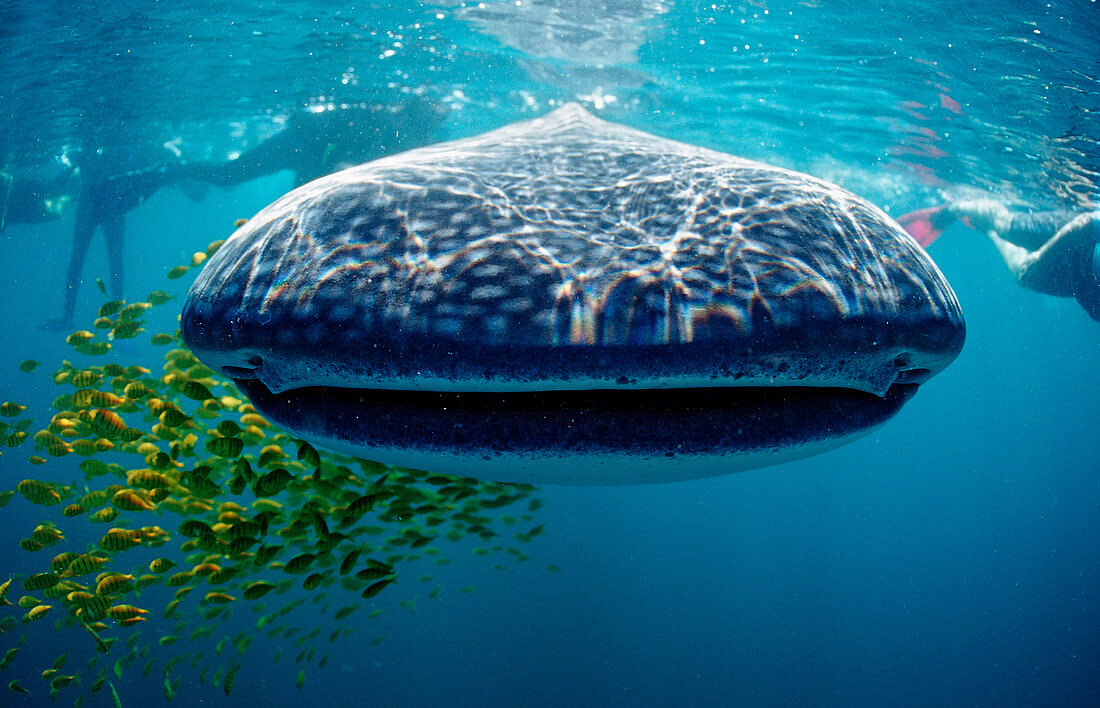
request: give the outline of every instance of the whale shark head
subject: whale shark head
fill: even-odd
[[[672,141],[601,120],[571,104],[539,118],[466,139],[393,155],[311,182],[280,198],[241,227],[207,263],[189,292],[182,314],[182,337],[200,359],[234,379],[259,409],[299,436],[336,450],[399,465],[503,481],[582,484],[654,482],[714,475],[786,461],[830,449],[866,433],[892,416],[921,384],[955,359],[965,338],[960,306],[943,276],[919,246],[888,215],[848,191],[813,177]]]

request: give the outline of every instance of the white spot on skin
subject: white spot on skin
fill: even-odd
[[[503,297],[507,292],[504,288],[494,285],[484,285],[473,289],[470,293],[470,298],[474,300],[495,300]]]
[[[519,298],[514,298],[503,300],[497,305],[501,311],[511,313],[520,313],[533,309],[534,305],[530,298],[524,297]]]
[[[471,270],[471,275],[472,275],[478,278],[491,278],[499,276],[505,269],[499,264],[486,264],[477,267]]]

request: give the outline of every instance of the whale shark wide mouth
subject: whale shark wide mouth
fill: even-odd
[[[661,450],[673,454],[713,453],[788,445],[826,437],[849,435],[878,424],[894,414],[918,390],[918,384],[895,384],[882,396],[850,388],[798,386],[748,386],[648,389],[583,389],[516,391],[436,391],[310,386],[273,393],[259,379],[237,379],[233,381],[259,409],[292,415],[293,425],[310,426],[327,419],[334,434],[363,443],[448,449],[469,446],[501,452],[523,450]],[[685,437],[682,426],[689,426],[694,434]]]
[[[883,396],[848,388],[797,386],[742,386],[669,389],[606,389],[472,392],[365,389],[324,386],[294,388],[273,394],[258,378],[234,381],[260,411],[288,424],[291,430],[333,448],[410,466],[409,459],[433,461],[437,470],[511,481],[577,484],[658,482],[715,475],[781,462],[836,447],[866,434],[895,414],[917,392],[918,384],[893,384]],[[586,459],[602,462],[601,472],[584,471]]]

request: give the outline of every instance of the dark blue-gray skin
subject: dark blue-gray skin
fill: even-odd
[[[661,138],[599,119],[572,103],[545,116],[474,137],[389,156],[306,184],[279,199],[242,226],[208,262],[190,290],[182,315],[182,338],[201,360],[235,380],[260,411],[304,439],[339,451],[391,464],[493,480],[572,484],[619,484],[678,480],[733,472],[813,455],[863,435],[895,414],[923,382],[954,360],[964,341],[964,325],[957,299],[937,267],[892,219],[859,197],[813,177]]]

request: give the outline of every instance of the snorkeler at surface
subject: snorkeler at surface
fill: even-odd
[[[1042,293],[1062,297],[1073,297],[1094,320],[1100,321],[1100,211],[1085,212],[1057,211],[1027,213],[1010,211],[1003,203],[990,199],[960,201],[904,215],[897,220],[925,247],[931,244],[956,218],[970,228],[985,234],[996,246],[1004,262],[1021,286]]]
[[[447,113],[445,108],[427,98],[415,96],[397,103],[359,103],[321,110],[303,109],[292,114],[283,130],[229,161],[199,169],[192,175],[196,178],[222,187],[231,187],[256,178],[289,169],[295,173],[294,185],[298,186],[327,174],[390,154],[425,145],[439,139],[439,132]]]
[[[80,163],[81,183],[76,211],[71,255],[65,283],[63,313],[60,318],[46,323],[45,328],[62,331],[72,328],[76,302],[83,267],[91,241],[97,227],[103,231],[109,263],[109,286],[111,297],[121,298],[123,289],[123,252],[125,233],[125,215],[142,203],[161,187],[176,184],[190,176],[192,166],[181,163],[178,153],[165,144],[157,147],[150,154],[140,155],[133,149],[120,147],[104,148],[86,148]]]
[[[87,149],[80,165],[81,180],[62,318],[47,323],[46,327],[63,331],[72,327],[81,273],[93,235],[98,227],[104,232],[110,268],[109,286],[111,297],[122,298],[123,285],[124,216],[165,185],[195,186],[196,182],[231,187],[262,176],[288,169],[294,171],[296,186],[329,173],[388,154],[424,145],[435,140],[447,112],[426,98],[414,97],[394,104],[356,104],[322,111],[304,110],[292,114],[285,129],[227,163],[186,162],[167,144],[157,147],[153,154],[139,155],[133,148]],[[201,194],[185,189],[192,201],[201,198]]]

